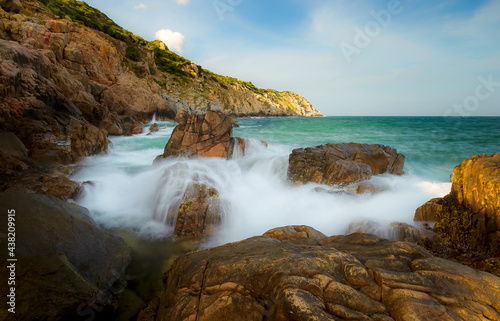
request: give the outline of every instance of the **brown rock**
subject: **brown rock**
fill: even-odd
[[[207,250],[193,252],[178,258],[167,274],[165,286],[157,311],[148,311],[149,316],[157,315],[155,320],[322,320],[354,319],[359,320],[439,320],[474,319],[479,313],[491,319],[500,317],[500,279],[490,274],[473,270],[462,265],[434,257],[421,247],[412,243],[391,241],[364,234],[356,234],[326,238],[311,228],[301,227],[285,227],[267,232],[265,236],[257,237]],[[312,237],[307,237],[300,232],[307,230]],[[280,240],[267,235],[277,235]]]
[[[150,132],[157,132],[159,129],[159,127],[157,123],[155,123],[151,125],[149,129]]]
[[[446,201],[442,198],[434,198],[424,204],[417,209],[414,217],[414,221],[437,222],[439,217],[441,216],[443,212],[447,207]]]
[[[286,240],[298,240],[307,239],[320,240],[327,237],[324,234],[310,227],[306,226],[288,226],[284,227],[272,229],[262,235],[267,236],[277,239],[281,241]]]
[[[471,252],[487,256],[500,256],[500,154],[475,156],[463,161],[459,166],[455,167],[452,178],[452,186],[450,194],[441,199],[435,199],[425,204],[416,211],[415,220],[426,219],[436,219],[434,230],[462,251]]]
[[[174,120],[175,122],[180,124],[183,123],[187,122],[188,117],[189,119],[189,114],[186,110],[182,109],[180,109],[177,113]]]
[[[199,238],[212,235],[214,231],[221,222],[221,210],[218,192],[216,189],[203,184],[191,183],[187,188],[182,198],[177,211],[170,211],[167,216],[167,222],[172,222],[174,226],[174,234],[176,238],[180,239]]]
[[[20,1],[18,0],[0,0],[0,7],[1,7],[6,11],[14,12],[15,13],[19,13],[22,9],[23,7]]]
[[[289,165],[288,176],[290,180],[296,184],[304,184],[310,182],[329,185],[344,185],[370,179],[372,175],[387,173],[399,175],[403,174],[404,156],[388,146],[349,143],[347,144],[331,144],[323,145],[312,148],[302,148],[293,150],[289,158]]]
[[[175,127],[173,132],[166,146],[162,157],[179,156],[198,157],[202,158],[213,157],[228,158],[231,145],[231,138],[233,125],[233,119],[226,116],[221,112],[208,111],[204,116],[192,115],[184,122]]]
[[[38,194],[45,194],[62,200],[75,199],[81,191],[80,185],[68,178],[65,174],[55,172],[48,174],[28,174],[8,185],[6,189]]]
[[[69,33],[71,29],[71,22],[66,20],[47,20],[46,25],[48,29],[52,32],[57,33]]]
[[[26,148],[22,142],[15,134],[10,132],[0,133],[0,150],[6,153],[19,157],[28,157],[28,152]]]
[[[144,126],[142,124],[138,123],[136,124],[135,124],[132,130],[132,134],[141,134],[144,130]]]
[[[370,182],[362,182],[357,186],[356,191],[356,193],[359,194],[376,194],[382,192],[382,187],[376,185]]]
[[[16,314],[10,313],[5,309],[0,309],[0,320],[76,320],[84,313],[93,313],[96,317],[98,312],[113,311],[116,297],[123,287],[122,277],[131,258],[131,250],[121,238],[99,228],[90,217],[88,211],[80,206],[56,199],[48,196],[8,191],[0,194],[0,207],[5,209],[15,209],[16,241],[15,256],[18,260],[16,264]],[[7,224],[2,224],[0,228],[2,243],[7,241]],[[7,297],[9,289],[3,285],[0,289],[1,297]],[[7,250],[0,257],[6,262]],[[6,265],[2,270],[2,275],[7,275]],[[7,222],[7,210],[2,216]]]
[[[106,118],[101,122],[100,127],[106,130],[107,134],[109,135],[116,136],[122,135],[125,133],[124,132],[121,125],[121,121],[119,117],[116,112],[113,112],[108,114]]]

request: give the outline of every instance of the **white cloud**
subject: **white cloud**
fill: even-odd
[[[190,0],[175,0],[177,4],[182,5],[188,4]]]
[[[147,7],[144,3],[140,3],[140,4],[133,7],[135,10],[144,9],[148,8]]]
[[[175,32],[169,29],[160,29],[162,30],[158,30],[155,34],[155,39],[161,40],[162,41],[167,45],[169,49],[179,54],[182,54],[183,50],[183,46],[185,42],[185,37],[182,33],[178,32]]]

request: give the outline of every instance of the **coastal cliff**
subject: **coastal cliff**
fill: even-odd
[[[34,161],[49,165],[76,163],[83,157],[105,152],[108,144],[107,135],[135,135],[143,131],[143,123],[150,120],[156,114],[157,119],[173,119],[180,109],[192,114],[202,114],[209,110],[219,110],[230,116],[318,116],[322,115],[306,100],[293,92],[279,92],[269,89],[259,89],[251,83],[213,73],[172,52],[160,41],[149,42],[123,29],[102,13],[83,2],[71,0],[48,0],[28,1],[11,0],[0,3],[0,132],[11,132],[19,138],[28,151],[27,156]]]
[[[207,109],[220,110],[227,114],[238,116],[322,116],[307,100],[293,92],[257,88],[252,83],[213,73],[172,52],[160,41],[147,41],[125,30],[117,25],[104,14],[82,2],[71,0],[41,0],[37,1],[21,1],[23,8],[7,6],[0,13],[0,32],[2,59],[0,74],[4,78],[2,89],[2,110],[7,105],[24,109],[42,103],[50,107],[52,101],[62,101],[75,107],[81,112],[84,119],[97,126],[117,135],[131,133],[126,122],[150,120],[155,112],[160,119],[173,119],[178,110],[183,109],[193,113],[204,113]]]

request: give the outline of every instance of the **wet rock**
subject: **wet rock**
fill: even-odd
[[[330,185],[345,185],[370,179],[374,175],[382,174],[386,173],[398,175],[403,174],[404,156],[388,146],[349,143],[345,144],[328,144],[315,147],[302,148],[293,150],[289,158],[289,165],[288,176],[291,181],[296,184],[305,184],[309,182]]]
[[[120,281],[130,260],[130,251],[121,238],[100,229],[93,221],[85,208],[43,195],[29,194],[12,191],[8,191],[0,194],[0,208],[15,210],[16,237],[16,273],[18,277],[16,285],[17,302],[15,315],[10,313],[5,309],[0,309],[0,320],[49,320],[76,319],[84,313],[112,313],[114,296],[122,290],[124,284]],[[7,223],[0,226],[2,243],[6,245]],[[4,298],[7,294],[7,287],[1,287],[0,292]],[[7,250],[1,255],[4,261]],[[4,216],[6,220],[8,210],[5,210]]]
[[[167,221],[174,222],[174,236],[178,239],[200,238],[212,235],[222,221],[219,195],[217,190],[204,184],[195,183],[191,183],[187,188],[183,195],[177,211],[168,212]]]
[[[356,194],[375,194],[379,193],[383,191],[383,188],[374,184],[370,182],[361,182],[356,188]]]
[[[441,216],[443,212],[447,207],[446,201],[442,198],[435,198],[430,200],[418,208],[415,213],[414,221],[419,222],[437,222],[439,217]]]
[[[152,132],[157,132],[159,129],[159,127],[157,123],[155,123],[151,125],[149,129],[149,130],[152,134]]]
[[[236,124],[232,118],[225,116],[222,112],[208,111],[204,116],[192,115],[187,118],[186,121],[176,126],[165,148],[162,158],[166,158],[172,156],[181,156],[205,158],[210,157],[230,158],[230,154],[232,129]]]
[[[11,189],[27,193],[44,194],[63,200],[74,199],[78,196],[81,191],[81,186],[76,182],[68,178],[64,173],[53,172],[49,174],[28,174],[4,187],[5,191]]]
[[[193,252],[178,258],[167,274],[165,285],[155,319],[155,311],[145,310],[150,320],[337,320],[347,319],[368,320],[407,320],[411,319],[444,320],[476,320],[479,313],[492,319],[500,317],[500,279],[490,274],[476,271],[462,265],[434,257],[419,245],[406,242],[396,242],[365,234],[354,234],[343,236],[324,237],[319,232],[311,233],[312,229],[303,227],[287,227],[271,231],[261,236],[207,250]],[[310,238],[300,231],[306,231]]]
[[[425,204],[416,211],[415,220],[436,220],[434,230],[457,246],[470,252],[476,252],[492,256],[500,256],[500,154],[475,156],[463,161],[459,166],[455,167],[452,178],[452,186],[450,194],[441,199],[433,199]]]

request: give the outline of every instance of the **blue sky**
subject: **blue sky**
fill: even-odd
[[[259,87],[294,91],[305,97],[325,115],[405,115],[500,116],[500,0],[447,0],[441,1],[417,0],[138,0],[87,0],[88,4],[99,9],[123,27],[149,40],[161,37],[171,49],[205,68],[217,73],[251,81]]]

